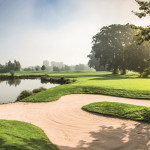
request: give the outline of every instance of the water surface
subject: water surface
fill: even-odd
[[[45,83],[41,83],[41,80],[39,79],[16,79],[14,80],[0,81],[0,103],[4,103],[15,102],[19,94],[24,90],[32,90],[36,88],[42,87],[47,88],[51,88],[59,85],[60,84]]]

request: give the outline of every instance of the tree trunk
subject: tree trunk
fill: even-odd
[[[118,68],[119,67],[115,66],[114,65],[113,74],[118,74]]]
[[[124,68],[123,67],[121,75],[125,75],[126,73],[126,69]]]

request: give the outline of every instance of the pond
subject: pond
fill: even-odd
[[[17,79],[13,80],[10,80],[0,81],[0,103],[6,103],[15,102],[19,94],[24,90],[31,90],[31,91],[36,88],[42,87],[46,88],[50,88],[60,85],[58,84],[54,84],[47,82],[49,83],[41,83],[41,80],[39,79]]]

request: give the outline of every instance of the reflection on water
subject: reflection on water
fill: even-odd
[[[31,91],[36,88],[42,87],[47,88],[51,88],[59,85],[60,84],[45,83],[41,83],[41,80],[39,79],[13,79],[15,80],[0,81],[0,103],[4,103],[15,102],[19,94],[24,90],[31,90]]]
[[[11,86],[15,86],[15,87],[19,85],[20,85],[21,81],[21,79],[14,79],[6,81],[6,84],[9,84]]]

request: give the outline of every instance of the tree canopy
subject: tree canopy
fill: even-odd
[[[4,73],[12,71],[20,71],[21,67],[21,65],[19,61],[14,60],[14,62],[9,61],[9,63],[8,61],[5,65],[1,65],[0,63],[0,73]]]
[[[135,34],[137,34],[137,30],[131,29],[129,24],[124,25],[114,24],[115,25],[106,26],[102,28],[101,29],[94,37],[93,35],[93,44],[91,52],[91,54],[87,56],[90,58],[89,63],[89,67],[90,65],[94,67],[97,66],[93,63],[97,63],[97,65],[102,66],[107,67],[108,70],[112,70],[113,74],[117,74],[119,69],[120,71],[121,69],[121,73],[124,74],[126,73],[126,69],[135,71],[142,72],[147,65],[148,67],[148,63],[143,60],[148,58],[150,54],[149,46],[150,46],[149,42],[145,42],[141,45],[140,46],[136,44],[137,38],[136,36],[135,38]],[[96,59],[97,61],[94,60]]]
[[[139,29],[139,31],[137,35],[138,39],[138,43],[140,44],[144,42],[145,41],[149,41],[150,39],[150,26],[147,26],[146,28],[139,26],[131,25],[131,28],[135,29]],[[140,18],[146,17],[146,16],[150,14],[150,1],[148,1],[134,0],[139,4],[139,8],[140,12],[136,12],[132,11],[134,14]]]

